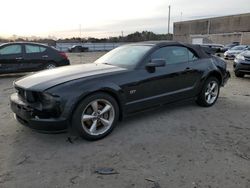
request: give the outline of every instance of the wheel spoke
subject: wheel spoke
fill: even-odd
[[[211,97],[211,94],[209,94],[207,100],[210,104]]]
[[[111,109],[111,106],[107,104],[106,105],[102,110],[101,109],[100,115],[102,115],[107,112]]]
[[[210,90],[211,92],[211,84],[213,83],[209,83],[207,88],[209,92]]]
[[[212,91],[215,89],[216,85],[215,83],[212,83],[212,85],[210,89]]]
[[[101,123],[105,126],[105,127],[110,125],[110,122],[107,120],[103,118],[100,118]]]
[[[98,103],[99,102],[95,101],[91,103],[91,106],[94,112],[97,113],[98,111]]]
[[[91,120],[95,118],[95,116],[91,115],[84,114],[82,118],[83,122],[86,121]]]
[[[209,94],[209,92],[205,92],[205,96],[208,96]]]
[[[94,120],[92,126],[91,124],[90,131],[91,133],[95,133],[96,132],[97,124],[97,120]]]

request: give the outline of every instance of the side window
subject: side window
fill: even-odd
[[[173,46],[168,46],[170,47],[165,47],[161,48],[156,51],[151,55],[151,59],[164,59],[166,62],[166,64],[173,64],[187,62],[189,61],[189,50],[187,48],[183,47]]]
[[[45,51],[46,49],[47,48],[35,45],[25,45],[25,50],[27,54],[34,53],[41,53]]]
[[[17,54],[21,54],[22,50],[21,49],[21,45],[10,45],[6,46],[0,49],[0,54],[3,55]]]
[[[199,58],[192,52],[187,48],[186,47],[174,46],[168,46],[170,47],[165,47],[161,48],[156,51],[151,55],[151,59],[164,59],[166,62],[166,64],[173,64],[186,62],[191,61],[193,61]]]

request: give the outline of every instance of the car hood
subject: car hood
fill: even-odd
[[[242,50],[228,50],[227,53],[230,54],[237,54],[242,52]]]
[[[248,50],[248,51],[243,52],[240,54],[247,58],[250,58],[250,51]]]
[[[90,63],[92,64],[88,64],[76,65],[66,66],[49,70],[41,71],[37,73],[29,75],[15,81],[14,85],[21,88],[34,91],[42,91],[57,85],[74,80],[87,77],[115,72],[121,71],[125,71],[127,69],[123,68],[110,65],[102,64],[101,64]]]

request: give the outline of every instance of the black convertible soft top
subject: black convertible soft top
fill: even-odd
[[[178,42],[172,41],[147,41],[143,42],[135,43],[136,44],[150,45],[162,47],[165,46],[175,46],[173,45],[183,46],[188,48],[195,52],[200,58],[207,58],[211,57],[211,53],[205,49],[204,49],[199,45],[190,44]]]

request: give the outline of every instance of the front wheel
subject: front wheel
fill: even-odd
[[[202,106],[207,107],[214,105],[218,98],[220,89],[219,83],[218,79],[214,77],[211,77],[207,79],[204,85],[202,90],[199,95],[196,101],[198,105]]]
[[[72,120],[72,125],[74,129],[78,132],[81,137],[88,140],[97,140],[103,138],[112,132],[118,120],[119,114],[119,108],[117,103],[115,99],[109,95],[105,93],[100,92],[92,95],[84,99],[77,107],[73,115]]]

